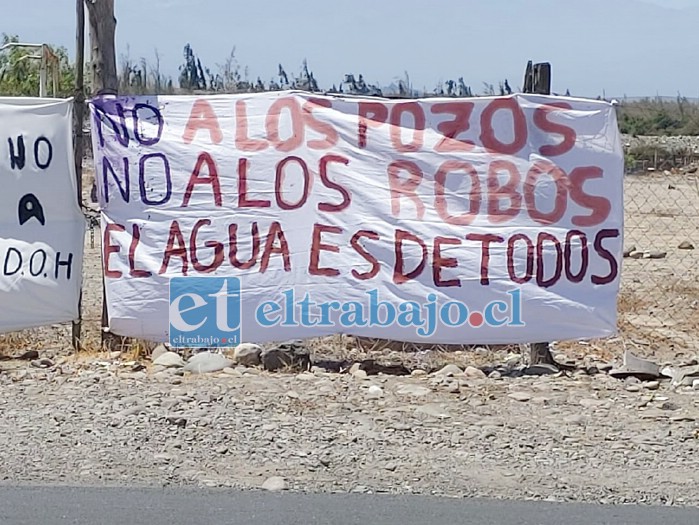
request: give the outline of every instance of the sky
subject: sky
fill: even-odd
[[[276,76],[280,62],[289,73],[298,73],[305,58],[322,89],[340,83],[346,73],[363,74],[366,81],[385,87],[408,74],[414,88],[432,90],[441,82],[462,77],[475,93],[482,93],[485,82],[496,85],[506,78],[515,90],[521,86],[527,60],[552,63],[552,91],[588,97],[686,96],[699,98],[699,0],[356,0],[340,2],[327,0],[116,0],[117,54],[153,61],[157,48],[163,72],[176,79],[184,45],[190,43],[204,65],[214,70],[234,51],[253,81],[259,76],[266,82]],[[75,44],[75,0],[33,0],[22,2],[22,9],[6,7],[15,0],[0,0],[0,33],[18,34],[23,41],[65,46],[73,57]]]

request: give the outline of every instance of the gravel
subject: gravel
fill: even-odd
[[[587,502],[698,505],[699,394],[689,386],[673,387],[670,380],[660,381],[655,390],[611,378],[607,374],[504,377],[497,380],[463,375],[366,376],[322,372],[272,373],[244,366],[214,373],[176,375],[177,369],[168,367],[155,373],[153,364],[135,373],[132,364],[117,360],[81,362],[61,357],[52,368],[36,368],[25,362],[15,362],[0,374],[0,443],[3,453],[2,483],[89,484],[256,488],[297,491],[410,493]],[[638,391],[627,391],[627,386],[639,386]]]

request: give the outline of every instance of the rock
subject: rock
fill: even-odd
[[[451,381],[447,386],[447,392],[450,393],[455,394],[459,394],[460,392],[460,387],[458,381]]]
[[[630,256],[630,254],[636,251],[636,249],[635,245],[632,245],[632,246],[628,248],[623,251],[623,257],[626,258]]]
[[[637,357],[627,350],[624,354],[624,361],[622,366],[618,369],[614,369],[609,372],[610,376],[617,378],[635,377],[642,380],[652,380],[660,377],[660,369],[659,365],[651,361]]]
[[[579,401],[579,405],[585,408],[604,408],[608,407],[610,402],[601,399],[589,398],[584,398]]]
[[[511,399],[521,402],[525,402],[530,401],[531,397],[531,395],[527,393],[523,392],[514,392],[510,394],[507,396]]]
[[[261,355],[263,350],[261,346],[251,343],[241,343],[235,347],[234,351],[233,360],[237,363],[244,366],[249,367],[259,366],[261,363]]]
[[[629,258],[636,259],[640,259],[644,257],[644,252],[640,251],[634,251],[629,254]]]
[[[169,351],[160,355],[152,361],[155,366],[160,366],[168,368],[179,368],[185,366],[185,362],[180,355],[174,352],[169,352]]]
[[[360,369],[365,371],[369,375],[375,375],[379,374],[399,376],[410,375],[410,371],[401,363],[378,363],[372,359],[368,359],[360,362]]]
[[[581,415],[577,414],[572,414],[574,415],[567,416],[564,418],[564,422],[568,424],[575,425],[583,425],[585,422],[585,417]]]
[[[669,420],[673,422],[692,422],[696,421],[696,417],[686,414],[678,414],[680,415],[676,415],[670,416]]]
[[[367,393],[367,397],[371,399],[378,399],[382,397],[383,397],[384,393],[382,388],[376,385],[371,385],[368,389]]]
[[[427,372],[424,370],[420,369],[416,369],[411,372],[411,376],[416,377],[423,377],[427,375]]]
[[[43,359],[42,359],[31,361],[31,365],[37,368],[50,368],[54,366],[54,363],[49,359],[45,358]]]
[[[501,379],[502,377],[502,373],[496,370],[493,370],[488,376],[488,378],[493,379]]]
[[[433,375],[438,375],[442,376],[449,377],[462,374],[462,370],[458,366],[453,364],[450,364],[445,366]]]
[[[676,378],[677,374],[677,369],[673,368],[669,366],[665,366],[660,372],[661,376],[669,378],[674,380]]]
[[[464,369],[463,375],[468,378],[475,379],[485,379],[487,375],[483,371],[473,366],[469,366]]]
[[[505,358],[503,362],[504,362],[505,367],[510,368],[512,368],[520,364],[522,357],[520,354],[510,353]]]
[[[692,388],[695,390],[699,390],[699,379],[694,379],[692,383]]]
[[[265,480],[261,486],[261,489],[274,492],[278,491],[282,491],[286,489],[286,482],[284,478],[278,476],[274,476]]]
[[[694,250],[695,248],[692,243],[691,243],[688,241],[684,241],[678,245],[678,248],[684,250]]]
[[[634,393],[639,392],[641,391],[641,387],[639,385],[633,384],[631,384],[626,387],[626,391]]]
[[[651,381],[643,384],[643,387],[648,390],[658,390],[660,385],[659,381]]]
[[[442,419],[451,418],[451,415],[441,406],[437,404],[430,404],[417,407],[415,411],[417,415],[418,414],[426,416],[432,418]]]
[[[416,397],[422,397],[432,392],[432,390],[426,387],[415,385],[409,384],[399,385],[395,393],[399,395],[404,395]]]
[[[36,360],[40,357],[38,351],[34,350],[30,350],[25,352],[19,356],[16,357],[17,360],[25,360],[27,361]]]
[[[158,344],[152,352],[150,357],[152,362],[153,362],[161,356],[166,353],[168,353],[168,351],[167,347],[163,344]]]
[[[357,379],[363,380],[368,378],[366,371],[360,369],[356,369],[352,374],[353,377]]]
[[[303,370],[310,370],[311,364],[310,354],[303,341],[289,341],[267,350],[262,351],[261,356],[260,355],[263,368],[268,371],[278,371],[282,369],[286,369],[298,371]]]
[[[667,253],[668,252],[663,252],[655,251],[653,252],[648,252],[643,255],[644,260],[645,259],[662,259],[666,257]]]
[[[559,373],[560,371],[555,365],[547,364],[542,364],[533,365],[528,367],[523,370],[524,375],[537,376],[549,375],[553,375]]]
[[[193,355],[184,367],[184,370],[189,372],[198,374],[203,373],[208,373],[220,371],[226,368],[232,367],[234,363],[221,354],[208,352],[203,352]]]

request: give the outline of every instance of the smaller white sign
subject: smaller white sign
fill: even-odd
[[[72,99],[0,98],[0,185],[0,298],[0,333],[71,321],[78,317],[82,274],[83,246],[86,224],[78,202],[72,138]]]

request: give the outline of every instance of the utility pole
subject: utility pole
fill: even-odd
[[[85,102],[84,79],[85,20],[84,0],[76,0],[76,49],[74,99],[74,139],[73,143],[76,174],[77,202],[81,209],[83,208],[82,191],[82,165],[84,148],[83,143],[83,129]],[[78,319],[72,323],[72,347],[76,352],[81,349],[82,329],[82,288],[81,290],[78,308]]]

